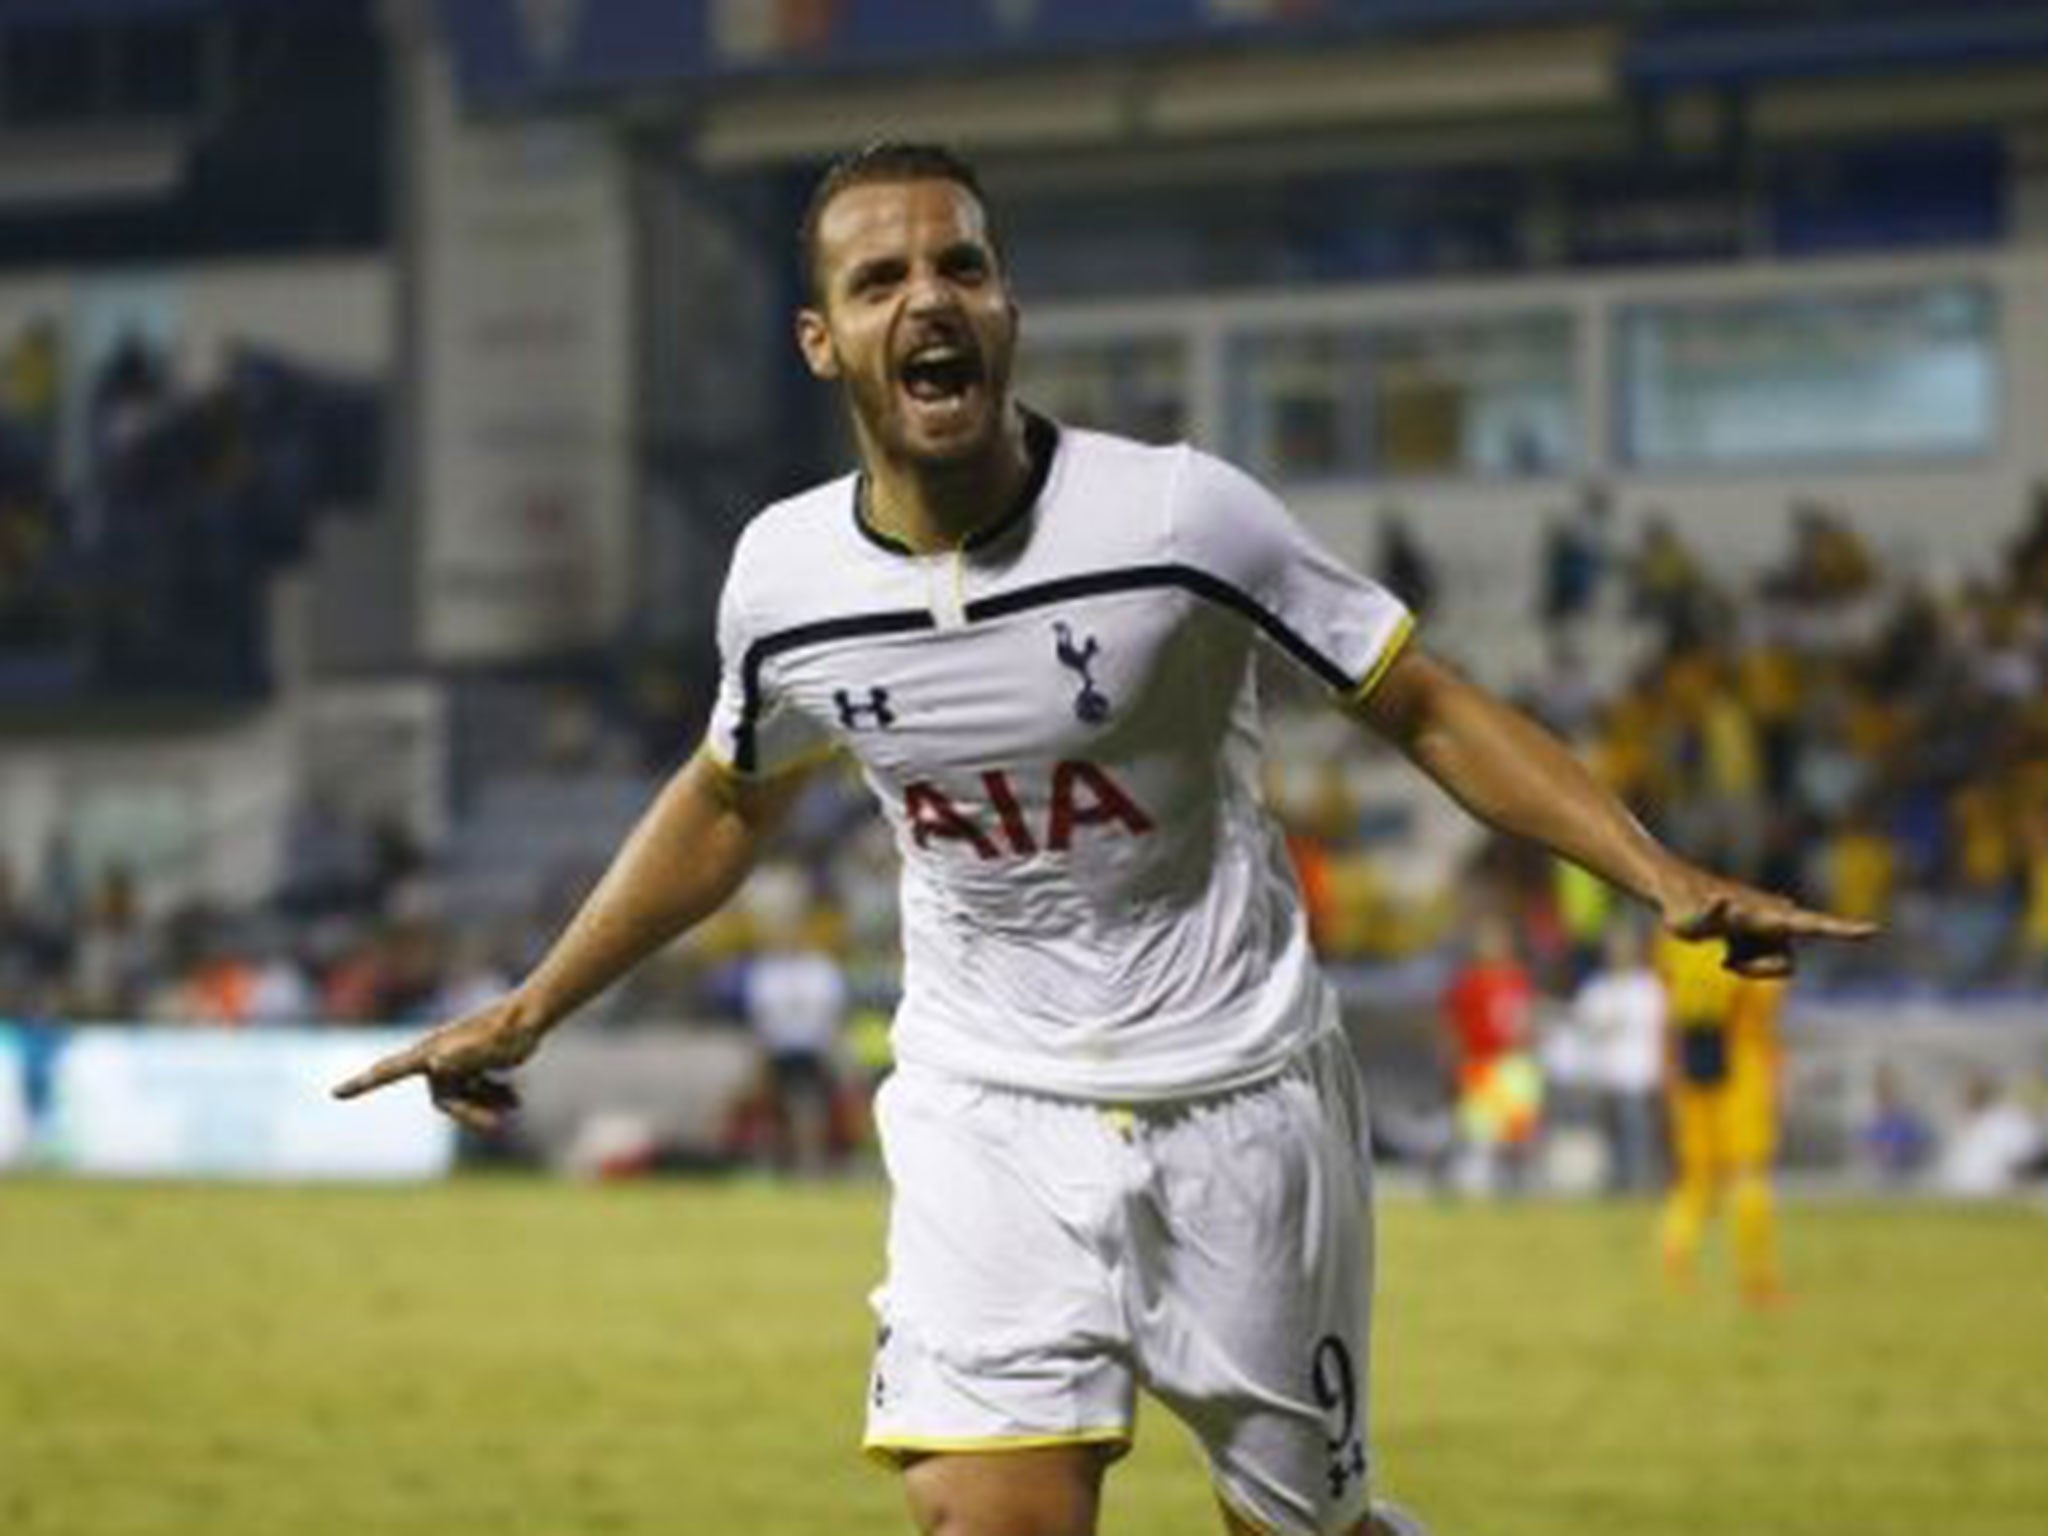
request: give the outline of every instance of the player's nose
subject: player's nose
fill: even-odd
[[[912,315],[925,315],[950,311],[957,308],[957,296],[950,282],[932,265],[921,264],[913,268],[907,283],[906,306]]]

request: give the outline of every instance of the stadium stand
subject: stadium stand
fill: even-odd
[[[1678,847],[1887,927],[1879,944],[1813,959],[1799,996],[1818,1010],[1908,994],[1963,1008],[2048,988],[2048,462],[2041,458],[2046,33],[2028,5],[1616,5],[1356,3],[980,8],[914,27],[904,7],[394,5],[47,5],[1,16],[0,178],[0,766],[33,746],[81,784],[74,744],[149,780],[148,733],[167,709],[224,762],[263,759],[233,807],[124,848],[56,792],[0,821],[0,1018],[363,1023],[424,1019],[518,971],[693,739],[716,677],[709,613],[728,546],[747,510],[843,458],[841,432],[786,350],[794,197],[852,124],[929,126],[984,155],[1029,307],[1026,395],[1076,423],[1203,441],[1273,479],[1328,543],[1428,601],[1430,641],[1553,722]],[[1548,998],[1568,996],[1612,907],[1568,876],[1482,839],[1390,758],[1283,696],[1271,779],[1323,946],[1358,1014],[1426,1015],[1477,911],[1507,909]],[[85,299],[37,283],[191,275],[221,258],[291,265],[341,251],[372,265],[394,342],[367,364],[268,324],[238,335],[203,378],[139,299],[128,330],[84,325]],[[791,849],[865,1007],[888,1002],[896,963],[886,855],[859,786],[831,775],[801,810]],[[733,1022],[752,919],[738,910],[609,1005],[611,1018]],[[432,699],[406,746],[300,728],[338,689],[391,687]],[[87,148],[154,123],[174,152],[146,185],[96,180]],[[9,189],[9,168],[58,134],[76,150],[62,195]],[[303,307],[330,333],[357,329],[326,279],[306,279]],[[278,594],[304,586],[347,643],[323,646]],[[989,92],[949,94],[940,68],[985,68]],[[216,724],[273,726],[259,750]]]

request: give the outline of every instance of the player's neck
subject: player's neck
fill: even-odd
[[[936,465],[896,459],[864,443],[862,456],[866,482],[864,514],[874,530],[919,555],[960,549],[979,529],[1004,517],[1023,493],[1033,471],[1021,415],[1014,410],[1007,413],[1002,431],[994,436],[985,451],[959,463]]]

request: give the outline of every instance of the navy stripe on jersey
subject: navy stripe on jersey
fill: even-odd
[[[784,652],[840,640],[936,629],[936,618],[927,610],[890,610],[834,618],[796,626],[761,637],[747,647],[742,664],[742,700],[740,717],[734,729],[733,762],[736,770],[743,773],[755,772],[757,753],[755,728],[760,710],[760,671],[767,661]]]
[[[1028,470],[1026,480],[1012,504],[1001,515],[971,532],[959,545],[960,550],[974,552],[987,548],[1028,520],[1049,477],[1060,443],[1060,430],[1056,423],[1026,408],[1020,408]],[[875,527],[870,516],[871,485],[864,469],[855,477],[852,514],[856,528],[869,542],[892,554],[914,558],[917,552],[897,538]]]
[[[1250,620],[1276,645],[1335,690],[1349,691],[1359,680],[1247,593],[1204,570],[1181,564],[1165,563],[1091,572],[1028,586],[968,602],[964,613],[970,622],[996,618],[1078,598],[1160,587],[1180,588],[1233,611]]]
[[[1184,564],[1163,563],[1090,572],[1027,586],[968,602],[964,615],[972,624],[1077,599],[1147,589],[1178,588],[1244,616],[1293,659],[1337,691],[1349,691],[1360,681],[1248,594],[1208,572]],[[772,633],[750,644],[743,661],[741,714],[734,735],[734,767],[748,774],[756,768],[755,724],[760,710],[760,673],[767,660],[782,653],[839,640],[935,630],[938,624],[930,610],[886,610],[823,620]]]

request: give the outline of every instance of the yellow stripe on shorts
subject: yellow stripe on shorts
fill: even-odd
[[[991,1453],[1096,1444],[1115,1445],[1120,1456],[1130,1448],[1131,1433],[1127,1427],[1108,1427],[1061,1432],[1006,1436],[960,1437],[886,1436],[871,1438],[862,1443],[864,1455],[889,1467],[897,1467],[905,1456],[929,1454]]]

